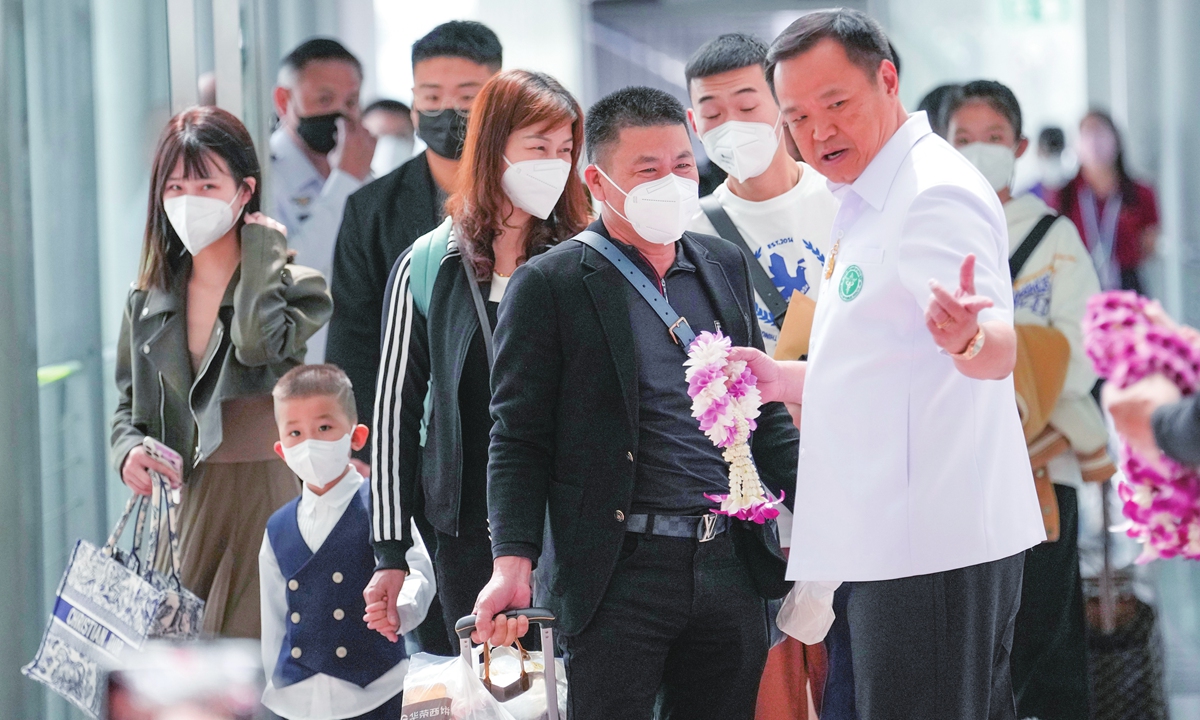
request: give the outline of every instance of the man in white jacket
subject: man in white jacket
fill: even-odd
[[[949,139],[983,174],[1002,201],[1008,226],[1014,293],[1014,323],[1047,327],[1060,331],[1071,347],[1065,384],[1050,416],[1048,429],[1030,444],[1030,456],[1052,457],[1046,464],[1035,459],[1035,473],[1045,473],[1053,483],[1058,507],[1060,535],[1057,541],[1040,544],[1026,553],[1021,608],[1017,616],[1011,662],[1018,716],[1057,720],[1085,720],[1088,716],[1088,682],[1078,547],[1078,508],[1076,490],[1084,480],[1105,480],[1114,469],[1106,453],[1107,433],[1103,419],[1090,391],[1097,379],[1083,347],[1082,322],[1088,298],[1100,290],[1096,271],[1073,223],[1056,215],[1043,201],[1030,193],[1012,197],[1011,188],[1015,160],[1027,150],[1019,104],[1011,90],[998,82],[981,80],[965,84],[949,107]]]

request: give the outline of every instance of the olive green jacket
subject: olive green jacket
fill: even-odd
[[[133,289],[128,298],[117,347],[116,382],[120,399],[112,421],[111,446],[113,463],[119,473],[128,453],[148,435],[181,453],[185,462],[185,474],[218,449],[223,439],[221,404],[226,399],[269,394],[277,380],[292,367],[303,363],[307,341],[332,315],[332,301],[324,278],[318,271],[289,263],[285,236],[258,224],[246,224],[241,231],[241,259],[220,306],[218,317],[198,373],[193,373],[187,342],[186,296],[190,259],[181,265],[167,288]]]

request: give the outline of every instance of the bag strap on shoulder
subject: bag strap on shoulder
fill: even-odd
[[[737,246],[747,261],[755,292],[768,310],[772,313],[777,328],[782,328],[789,301],[784,298],[724,209],[715,196],[709,195],[700,199],[700,206],[719,236]]]
[[[410,256],[410,286],[416,307],[423,315],[427,316],[434,283],[442,260],[446,254],[452,226],[452,219],[447,217],[441,225],[417,239],[413,244]]]
[[[1047,234],[1050,228],[1060,216],[1052,213],[1041,217],[1024,239],[1009,261],[1010,267],[1011,279],[1015,281],[1025,264]]]

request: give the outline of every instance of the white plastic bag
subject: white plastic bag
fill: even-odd
[[[405,679],[401,720],[515,720],[488,691],[463,657],[442,657],[420,652],[412,657]]]
[[[784,600],[776,619],[776,624],[783,632],[805,644],[811,645],[821,642],[828,632],[834,620],[833,603],[834,592],[842,582],[814,581],[797,581]]]

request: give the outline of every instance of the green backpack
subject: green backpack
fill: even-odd
[[[410,288],[415,306],[427,318],[433,288],[441,263],[446,253],[452,226],[452,219],[447,217],[441,225],[417,239],[412,246],[410,253]],[[424,415],[420,432],[420,443],[423,448],[426,443],[428,426],[432,412],[432,393],[427,390],[424,402]]]

